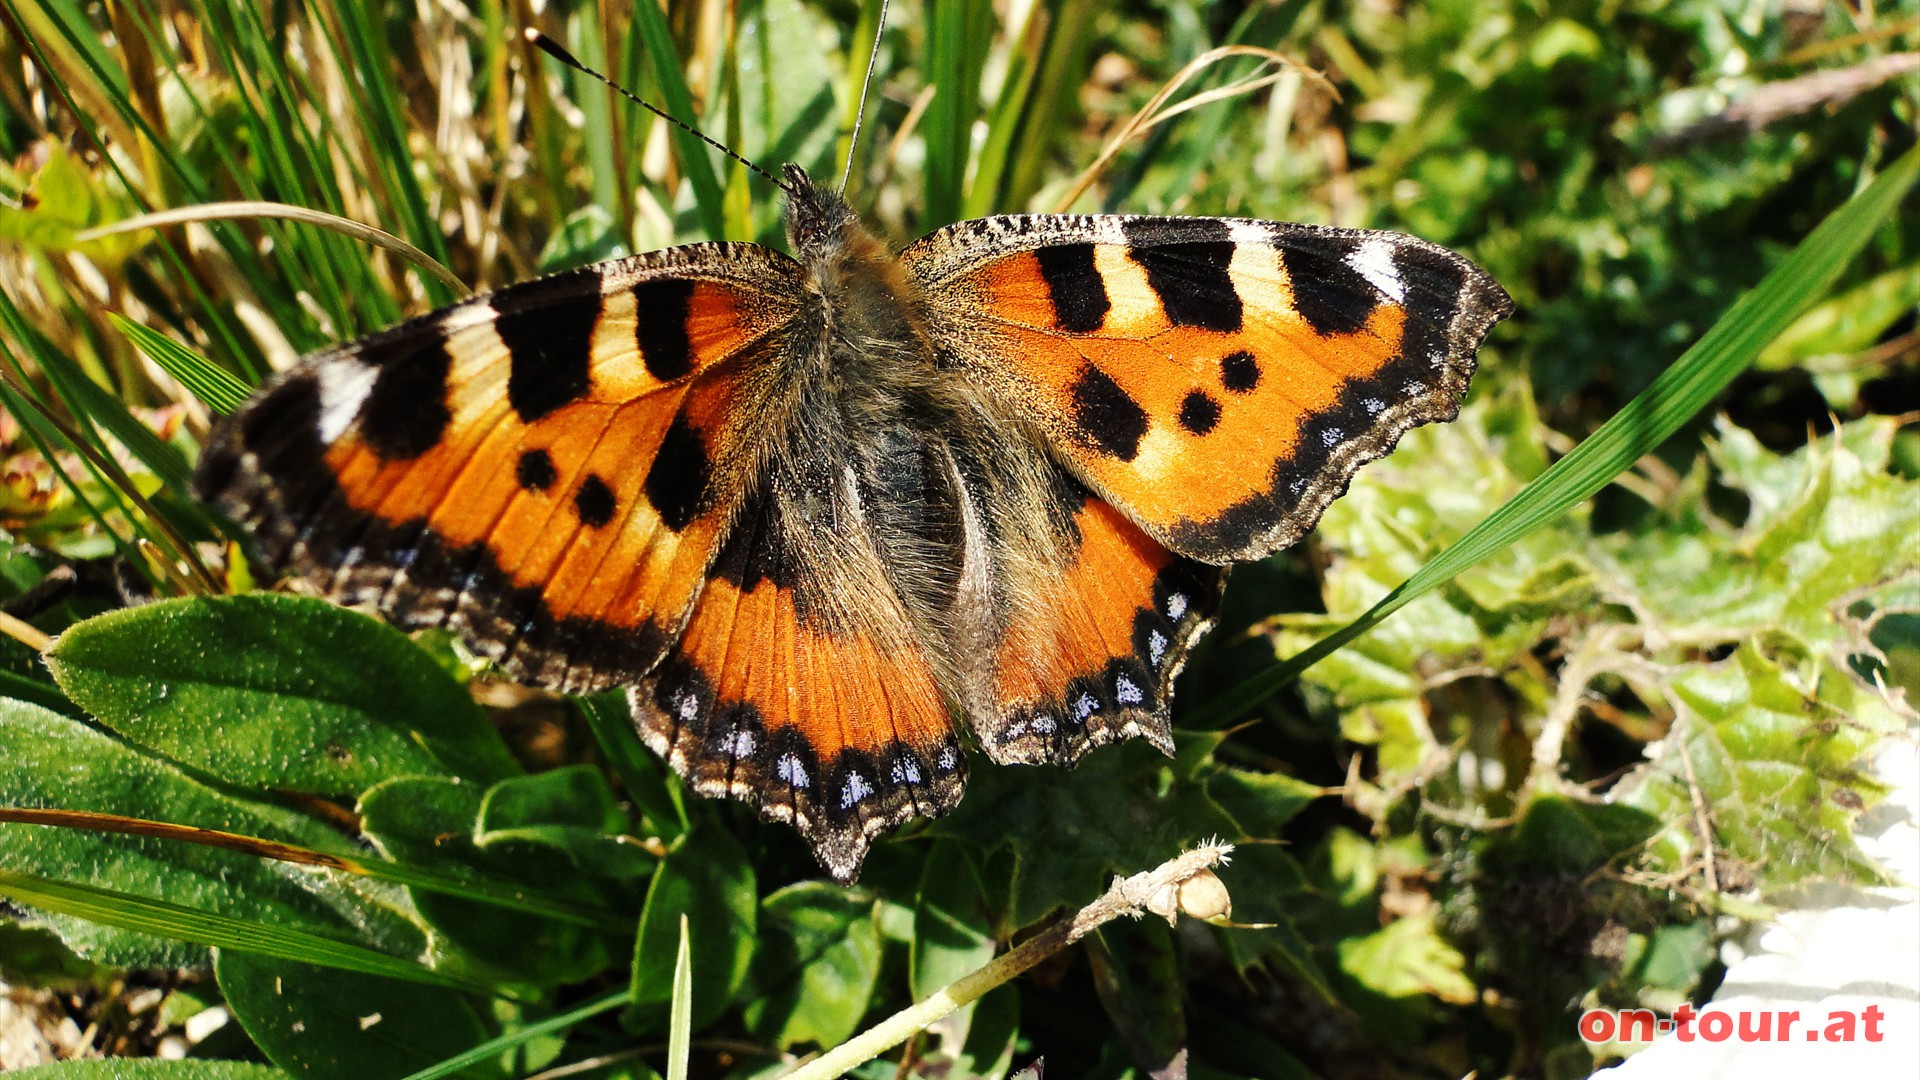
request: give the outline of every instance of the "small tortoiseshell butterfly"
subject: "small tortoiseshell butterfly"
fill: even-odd
[[[1211,624],[1228,563],[1260,558],[1306,534],[1360,465],[1384,454],[1409,427],[1454,418],[1485,333],[1512,305],[1490,276],[1450,251],[1401,235],[1251,220],[1097,215],[1004,216],[956,223],[891,256],[842,198],[788,166],[786,224],[793,256],[749,243],[701,243],[608,262],[504,289],[317,355],[276,378],[214,434],[196,478],[196,492],[254,530],[261,556],[343,603],[372,605],[405,627],[449,626],[519,680],[573,694],[626,686],[641,735],[700,793],[741,799],[798,828],[837,881],[852,882],[875,834],[912,817],[944,814],[961,799],[966,768],[961,731],[994,763],[1073,763],[1092,747],[1138,735],[1170,751],[1169,693],[1190,647]]]

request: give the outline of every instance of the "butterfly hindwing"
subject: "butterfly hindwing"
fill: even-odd
[[[214,434],[196,479],[197,493],[251,527],[266,563],[291,569],[331,599],[376,605],[403,626],[449,625],[519,678],[552,688],[581,693],[636,681],[656,664],[694,601],[745,473],[738,412],[751,410],[749,372],[768,363],[769,343],[795,318],[799,266],[782,254],[750,245],[714,244],[679,248],[563,273],[468,301],[309,360],[277,378]]]
[[[1124,515],[1061,472],[1055,483],[1065,542],[1057,548],[1058,565],[1003,595],[1000,605],[1007,613],[992,660],[993,709],[974,721],[983,750],[998,763],[1073,763],[1093,747],[1137,736],[1172,754],[1169,706],[1173,684],[1193,644],[1211,627],[1226,574],[1224,570],[1176,554],[1148,536]]]
[[[874,493],[822,466],[835,455],[821,454],[805,464],[777,456],[735,519],[684,632],[659,669],[630,695],[643,737],[703,794],[738,798],[757,806],[765,818],[794,823],[834,878],[850,883],[875,835],[912,817],[941,815],[956,805],[965,787],[965,762],[949,708],[949,689],[933,666],[863,512]]]
[[[1482,270],[1447,250],[1397,234],[1235,219],[1049,215],[989,218],[952,225],[907,248],[900,259],[926,294],[941,349],[983,384],[1030,410],[1072,472],[1166,546],[1212,564],[1257,558],[1304,536],[1359,466],[1384,454],[1407,428],[1454,417],[1487,328],[1511,310],[1511,300]]]

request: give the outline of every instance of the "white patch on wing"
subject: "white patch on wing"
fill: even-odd
[[[753,754],[756,744],[754,736],[750,730],[740,729],[731,733],[723,742],[723,748],[727,755],[737,760],[748,758]]]
[[[810,787],[811,780],[800,760],[792,752],[781,756],[776,763],[776,775],[784,782],[795,788],[804,789]]]
[[[1158,665],[1165,655],[1168,644],[1167,638],[1157,630],[1150,632],[1148,643],[1148,651],[1150,659],[1154,664]]]
[[[872,785],[857,771],[848,775],[841,794],[841,809],[849,808],[863,800],[873,793]]]
[[[1138,705],[1145,699],[1139,687],[1127,676],[1122,674],[1116,677],[1115,684],[1115,697],[1120,703],[1128,705]]]
[[[1182,592],[1174,592],[1168,598],[1166,606],[1166,615],[1171,620],[1177,622],[1182,618],[1188,609],[1189,600]]]
[[[340,437],[356,418],[378,375],[379,368],[345,359],[322,364],[316,371],[320,404],[318,423],[318,435],[322,444],[330,445]]]
[[[1404,303],[1406,290],[1393,257],[1394,247],[1385,240],[1376,238],[1363,241],[1356,250],[1345,258],[1347,265],[1362,276],[1377,289],[1396,303]]]

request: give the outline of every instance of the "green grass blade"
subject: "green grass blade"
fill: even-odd
[[[689,925],[687,915],[680,915],[679,936],[674,970],[669,1025],[667,1069],[667,1080],[686,1080],[691,1050],[692,1006],[693,993]]]
[[[164,901],[76,883],[56,881],[0,868],[0,896],[45,910],[123,929],[205,945],[493,996],[502,996],[498,987],[429,969],[414,962],[353,943],[306,932],[252,922],[212,912],[198,911]]]
[[[633,4],[634,26],[648,56],[668,114],[688,124],[694,124],[696,118],[691,93],[663,11],[654,3]],[[709,149],[696,135],[675,125],[671,133],[679,152],[679,159],[687,179],[693,185],[696,209],[710,240],[747,239],[727,236],[723,188],[714,169]]]
[[[414,155],[407,135],[408,125],[382,26],[376,24],[373,11],[361,4],[337,5],[341,35],[349,52],[357,79],[348,81],[362,119],[366,123],[384,185],[405,228],[397,231],[444,265],[450,261],[443,236],[428,207],[427,201],[413,170]],[[457,298],[451,289],[428,274],[414,272],[432,306],[444,306]]]
[[[926,8],[927,38],[926,78],[936,91],[920,125],[926,152],[924,175],[925,196],[923,228],[934,229],[960,219],[970,159],[971,128],[980,110],[979,94],[986,43],[978,39],[983,30],[990,34],[994,19],[990,4],[980,0],[932,0]]]
[[[1871,185],[1832,214],[1752,290],[1738,300],[1678,361],[1578,446],[1349,625],[1209,702],[1190,717],[1195,726],[1211,727],[1240,717],[1298,677],[1300,673],[1367,631],[1406,604],[1523,537],[1594,494],[1657,447],[1690,418],[1707,408],[1800,314],[1820,299],[1894,211],[1920,174],[1920,148],[1914,148],[1893,163]]]
[[[505,1052],[535,1039],[566,1030],[593,1017],[612,1010],[624,1004],[625,990],[616,990],[593,999],[568,1011],[518,1029],[476,1046],[470,1050],[409,1075],[402,1080],[436,1080],[494,1060]]]
[[[223,415],[231,412],[247,399],[250,391],[246,384],[222,368],[163,334],[111,312],[110,320],[139,350],[184,386],[213,411]]]

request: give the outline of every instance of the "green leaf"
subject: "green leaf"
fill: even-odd
[[[986,895],[979,872],[963,844],[946,838],[935,842],[924,863],[913,911],[913,934],[910,945],[909,983],[914,1001],[923,1000],[956,980],[990,962],[999,948],[992,935]]]
[[[222,995],[235,1018],[270,1061],[297,1077],[353,1077],[362,1080],[394,1080],[498,1034],[498,1024],[462,994],[388,979],[221,950],[215,956],[215,972]],[[543,1063],[500,1061],[461,1074],[477,1078],[518,1075]]]
[[[701,959],[694,973],[694,1027],[703,1028],[726,1010],[743,984],[754,951],[758,910],[754,871],[738,843],[725,830],[712,826],[695,829],[662,862],[653,879],[639,923],[625,1023],[634,1030],[658,1030],[668,1019],[680,916],[689,919],[693,954]]]
[[[1097,997],[1113,1026],[1115,1036],[1136,1064],[1150,1076],[1167,1074],[1186,1049],[1188,1037],[1186,1015],[1172,930],[1166,923],[1151,919],[1140,921],[1115,920],[1083,939]]]
[[[44,911],[109,927],[201,946],[230,949],[285,959],[298,958],[316,964],[436,986],[458,988],[486,995],[495,992],[489,984],[436,970],[344,939],[344,935],[331,936],[243,917],[215,913],[121,891],[61,881],[0,869],[0,895]]]
[[[552,801],[505,796],[494,812],[494,825],[514,826],[491,834],[480,825],[492,793],[453,779],[401,777],[375,786],[362,797],[359,807],[363,831],[393,859],[458,875],[519,884],[544,896],[618,909],[612,894],[633,889],[631,881],[601,877],[591,863],[577,861],[568,843],[579,834],[552,827],[528,817],[509,818],[504,811],[515,802],[524,810]],[[415,905],[433,928],[441,946],[468,962],[542,986],[581,980],[610,966],[617,954],[606,933],[574,923],[505,909],[495,905],[420,888],[409,890]],[[534,778],[516,778],[502,783],[518,787]]]
[[[1097,749],[1072,769],[985,769],[974,773],[968,798],[954,814],[930,827],[936,835],[963,837],[988,852],[1007,847],[1015,861],[1010,919],[1015,926],[1029,925],[1057,907],[1079,907],[1100,895],[1113,873],[1134,873],[1153,866],[1211,836],[1235,834],[1235,824],[1184,771],[1196,763],[1170,761],[1157,750],[1138,741]]]
[[[270,1066],[245,1062],[186,1059],[182,1060],[163,1060],[151,1058],[114,1058],[102,1060],[78,1060],[26,1067],[9,1071],[9,1080],[286,1080],[288,1074]]]
[[[349,797],[393,775],[463,775],[484,781],[517,773],[518,767],[469,694],[394,628],[318,599],[253,594],[162,602],[108,613],[70,628],[48,654],[47,664],[70,697],[131,741],[235,784]]]
[[[1832,669],[1817,675],[1814,684],[1801,686],[1793,675],[1747,643],[1726,661],[1677,671],[1669,685],[1677,713],[1672,734],[1657,748],[1657,758],[1622,784],[1615,797],[1625,805],[1643,809],[1670,823],[1654,843],[1650,856],[1667,871],[1694,867],[1703,856],[1701,830],[1710,832],[1723,888],[1738,875],[1756,881],[1765,893],[1814,878],[1876,883],[1881,873],[1853,842],[1852,827],[1862,808],[1879,798],[1880,785],[1853,768],[1881,732],[1900,730],[1902,723],[1878,694]]]
[[[1450,1004],[1463,1005],[1477,1001],[1478,992],[1465,972],[1466,958],[1440,935],[1435,912],[1429,911],[1400,918],[1373,934],[1339,942],[1338,953],[1342,969],[1365,986],[1388,998],[1431,997]]]
[[[787,1049],[810,1043],[828,1049],[853,1036],[874,995],[881,961],[881,942],[872,901],[844,888],[823,882],[803,882],[778,891],[762,901],[754,959],[741,995],[748,1001],[742,1014],[753,1037]]]
[[[0,824],[0,868],[50,879],[157,897],[207,913],[366,943],[399,956],[417,955],[424,945],[418,931],[402,915],[403,902],[395,890],[375,883],[334,877],[225,850],[154,839],[21,824]],[[0,700],[0,790],[11,805],[76,810],[140,817],[343,852],[349,847],[336,833],[317,822],[273,806],[251,803],[215,790],[76,721],[24,703]],[[191,967],[206,962],[201,947],[56,915],[48,921],[68,945],[83,956],[105,964],[134,967]]]

